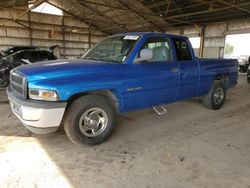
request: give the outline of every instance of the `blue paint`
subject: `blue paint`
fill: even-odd
[[[61,101],[66,101],[72,96],[77,94],[91,91],[106,90],[112,91],[117,98],[119,105],[119,113],[122,113],[139,109],[149,108],[155,105],[164,104],[199,96],[205,95],[209,90],[217,75],[226,74],[228,77],[228,88],[237,84],[238,72],[238,67],[237,60],[229,59],[196,59],[193,50],[191,50],[192,60],[188,61],[177,61],[175,50],[174,51],[172,38],[179,38],[187,40],[187,37],[155,33],[127,33],[119,35],[136,35],[140,36],[135,46],[123,63],[104,62],[89,60],[60,60],[50,61],[19,67],[16,70],[26,75],[28,82],[28,88],[40,88],[54,90],[58,93]],[[133,63],[134,58],[146,40],[152,36],[160,36],[169,37],[173,53],[174,61],[170,62],[163,62],[143,63],[137,64]],[[174,68],[178,68],[177,72],[170,71]]]

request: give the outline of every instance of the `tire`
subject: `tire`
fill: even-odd
[[[216,110],[220,109],[223,105],[225,101],[226,97],[226,89],[225,84],[221,81],[215,81],[212,86],[208,94],[203,97],[203,104],[209,109]]]
[[[69,107],[66,112],[64,123],[64,129],[66,133],[70,140],[74,143],[82,145],[83,144],[87,144],[91,145],[98,144],[103,142],[110,136],[114,123],[114,110],[112,105],[105,97],[97,95],[87,95],[79,98],[74,101]]]
[[[250,85],[250,76],[249,78],[250,74],[250,70],[248,68],[247,75],[247,81]]]

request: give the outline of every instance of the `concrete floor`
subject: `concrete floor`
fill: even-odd
[[[102,145],[87,147],[82,147],[72,144],[66,136],[63,130],[49,135],[39,136],[28,132],[12,114],[5,100],[3,91],[0,100],[0,187],[103,187],[147,187],[200,188],[204,187],[218,188],[222,187],[229,188],[233,187],[242,188],[250,188],[250,114],[250,86],[246,82],[246,75],[240,75],[238,86],[228,92],[227,100],[223,108],[218,111],[212,111],[205,109],[199,98],[188,101],[168,105],[169,114],[160,117],[151,110],[137,112],[118,117],[117,124],[110,139]]]

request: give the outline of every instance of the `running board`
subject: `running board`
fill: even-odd
[[[159,115],[162,116],[160,115],[164,115],[168,113],[167,109],[163,107],[165,106],[162,105],[158,105],[160,106],[153,106],[154,111]]]

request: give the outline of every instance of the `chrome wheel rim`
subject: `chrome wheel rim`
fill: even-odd
[[[214,93],[214,103],[218,105],[219,104],[223,101],[224,97],[224,92],[223,88],[220,87],[216,89]]]
[[[82,114],[79,121],[79,127],[82,134],[88,137],[95,137],[99,135],[106,129],[108,122],[108,117],[106,112],[100,108],[91,108]]]

